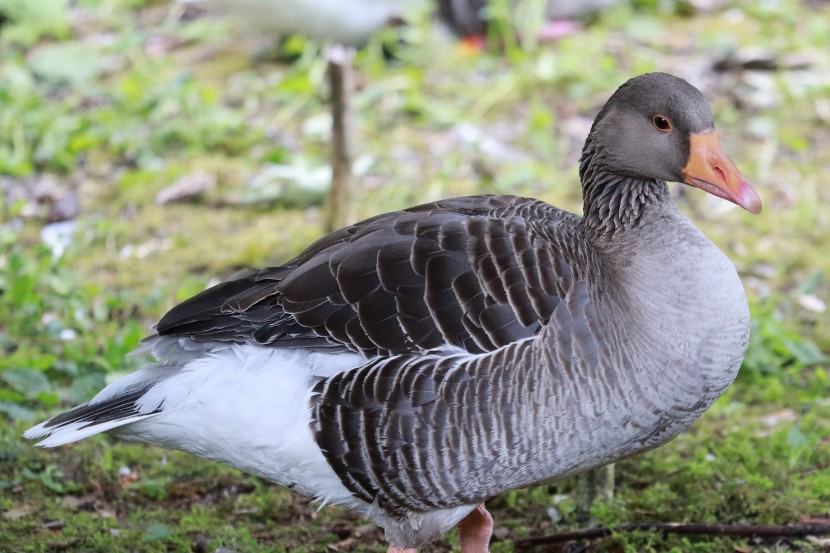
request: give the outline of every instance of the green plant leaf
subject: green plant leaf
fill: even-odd
[[[58,493],[62,493],[66,490],[63,485],[54,478],[63,478],[63,472],[54,465],[50,465],[38,475],[40,480],[47,488]]]
[[[34,420],[35,416],[34,412],[32,410],[12,402],[0,400],[0,413],[4,413],[12,419],[22,421],[29,421]]]
[[[2,379],[13,389],[23,394],[30,399],[37,397],[40,393],[46,393],[51,390],[51,386],[47,378],[43,373],[31,368],[13,368],[5,370],[2,374]]]
[[[84,86],[114,67],[114,58],[100,54],[100,50],[94,49],[80,42],[62,42],[39,46],[28,59],[33,72],[45,79],[62,82],[67,82],[75,86]]]
[[[167,525],[155,523],[150,525],[142,535],[142,541],[148,542],[149,541],[165,540],[170,538],[173,534],[173,530],[169,527]]]
[[[106,385],[104,374],[96,372],[75,378],[70,387],[69,398],[74,403],[78,403],[86,401],[92,397]]]

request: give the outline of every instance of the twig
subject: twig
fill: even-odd
[[[650,531],[686,535],[715,535],[745,537],[778,538],[802,537],[810,535],[825,535],[830,534],[830,524],[795,525],[791,526],[703,524],[655,523],[653,524],[635,524],[623,525],[612,528],[595,528],[565,532],[533,538],[527,538],[514,541],[514,547],[518,550],[531,548],[542,545],[578,540],[588,540],[606,537],[615,533],[637,531]]]

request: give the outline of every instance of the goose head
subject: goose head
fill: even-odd
[[[710,108],[702,93],[683,79],[664,73],[650,73],[629,80],[612,95],[595,120],[583,152],[581,172],[584,173],[592,161],[599,160],[601,171],[635,181],[680,182],[695,187],[732,202],[753,213],[760,213],[761,200],[730,159],[723,151]]]

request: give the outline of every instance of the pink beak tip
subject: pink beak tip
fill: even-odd
[[[745,209],[754,214],[760,213],[762,209],[762,202],[756,191],[745,181],[743,181],[740,188],[736,199],[738,204]]]

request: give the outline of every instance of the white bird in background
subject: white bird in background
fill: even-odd
[[[408,0],[210,0],[210,2],[228,13],[238,17],[258,29],[279,34],[300,34],[324,44],[340,44],[346,46],[359,48],[365,46],[371,38],[379,29],[402,20],[404,7]]]

